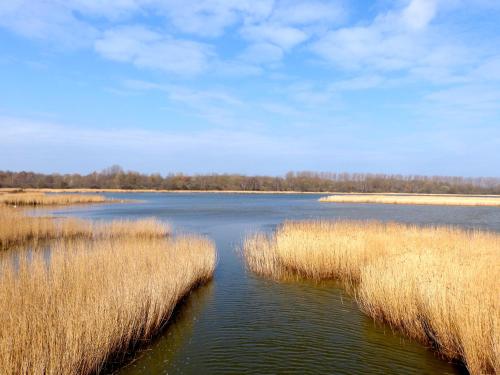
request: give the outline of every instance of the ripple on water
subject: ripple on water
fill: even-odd
[[[421,345],[391,332],[387,326],[375,323],[361,312],[355,303],[336,283],[328,282],[319,284],[303,281],[277,283],[245,273],[241,258],[234,250],[246,233],[256,230],[271,231],[286,219],[308,219],[315,218],[398,221],[427,225],[432,224],[449,224],[500,231],[500,212],[498,208],[353,205],[325,205],[317,202],[318,196],[289,195],[285,196],[242,196],[199,194],[128,194],[124,199],[140,199],[145,203],[79,208],[73,214],[80,216],[99,219],[156,217],[172,223],[180,231],[204,233],[215,239],[219,255],[219,261],[213,282],[194,290],[177,310],[165,331],[145,350],[137,354],[134,362],[118,371],[122,374],[239,374],[244,373],[267,374],[332,374],[457,374],[464,371],[463,367],[451,365]]]
[[[121,371],[125,374],[168,373],[215,373],[219,374],[254,373],[288,373],[301,374],[314,373],[439,374],[456,374],[461,370],[441,360],[418,344],[394,334],[385,326],[375,324],[360,312],[352,298],[346,295],[335,282],[327,282],[318,284],[302,281],[279,283],[249,276],[245,282],[236,283],[233,290],[218,291],[217,280],[192,293],[178,312],[174,321],[168,329],[168,334],[157,342],[132,365]]]

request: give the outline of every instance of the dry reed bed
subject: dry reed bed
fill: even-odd
[[[278,278],[293,275],[299,275],[316,279],[333,278],[342,279],[356,297],[362,309],[375,319],[387,322],[393,327],[416,339],[433,346],[446,357],[463,361],[473,374],[500,373],[500,289],[498,281],[500,277],[500,235],[488,232],[468,231],[447,227],[421,227],[399,224],[386,224],[374,222],[287,222],[272,235],[257,234],[246,239],[244,245],[244,253],[250,270],[269,277]]]
[[[123,236],[142,238],[154,238],[163,237],[170,233],[170,226],[153,219],[144,219],[135,221],[123,220],[116,220],[109,222],[98,222],[72,218],[59,218],[32,216],[28,216],[16,209],[4,206],[0,206],[0,250],[5,249],[31,241],[35,242],[60,238],[85,238],[92,239],[125,237]]]
[[[213,243],[203,238],[191,236],[182,238],[150,239],[139,238],[61,241],[52,245],[49,262],[42,252],[20,252],[18,264],[3,262],[0,267],[0,317],[0,374],[87,374],[99,372],[106,361],[134,346],[137,342],[148,338],[160,329],[169,317],[177,302],[196,285],[210,279],[213,273],[216,257]]]
[[[6,193],[0,194],[0,204],[15,206],[35,206],[58,205],[84,204],[95,203],[101,203],[111,201],[101,195],[71,194],[52,194],[24,192],[19,192],[17,193]]]
[[[0,205],[0,250],[16,245],[35,244],[40,241],[49,240],[50,252],[18,249],[15,253],[6,251],[0,259],[0,324],[0,374],[87,374],[100,372],[107,361],[121,355],[141,340],[148,339],[166,322],[178,301],[194,287],[212,277],[216,259],[215,247],[211,241],[197,236],[171,237],[169,226],[154,219],[145,219],[136,221],[118,220],[107,222],[94,222],[79,219],[25,216],[21,210]]]
[[[341,203],[364,203],[387,204],[427,205],[441,205],[464,206],[500,206],[500,197],[486,197],[464,196],[434,196],[430,195],[426,196],[416,195],[410,195],[406,196],[402,195],[360,195],[350,194],[348,195],[335,195],[324,197],[319,199],[320,202]]]

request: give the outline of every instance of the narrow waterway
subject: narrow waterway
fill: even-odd
[[[179,307],[162,335],[134,356],[118,373],[123,374],[221,374],[328,373],[345,374],[360,373],[383,374],[456,374],[466,372],[461,366],[448,363],[423,346],[394,333],[385,325],[377,324],[360,312],[355,303],[335,282],[314,283],[305,281],[275,282],[248,273],[238,250],[245,235],[258,230],[271,231],[284,220],[311,219],[321,218],[396,221],[425,225],[446,224],[500,231],[500,209],[489,207],[468,207],[338,204],[319,203],[317,195],[263,195],[183,193],[135,194],[107,194],[122,199],[140,199],[141,203],[82,206],[56,211],[55,215],[71,215],[93,219],[136,218],[152,216],[171,223],[176,232],[194,232],[210,236],[216,243],[219,255],[217,270],[212,281],[192,292]]]

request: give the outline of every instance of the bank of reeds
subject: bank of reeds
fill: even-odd
[[[145,238],[157,238],[166,236],[170,231],[170,227],[166,224],[151,218],[133,221],[127,220],[115,220],[108,222],[91,221],[74,218],[60,218],[33,216],[28,216],[19,210],[4,206],[0,206],[0,250],[5,249],[31,241],[35,243],[41,241],[64,238],[85,238],[90,239],[128,237]]]
[[[425,205],[440,205],[463,206],[500,206],[500,197],[460,196],[430,195],[399,195],[348,194],[344,195],[333,195],[325,197],[319,199],[320,202],[341,203],[364,203],[387,204]]]
[[[51,246],[50,259],[42,252],[20,252],[15,262],[4,261],[0,267],[0,322],[0,374],[87,374],[99,372],[107,361],[157,332],[168,319],[177,302],[196,285],[207,280],[212,276],[216,257],[213,243],[201,237],[188,237],[159,239],[129,238],[102,239],[91,241],[81,239],[57,242]]]
[[[108,201],[104,196],[92,194],[50,194],[31,192],[17,192],[13,193],[4,193],[0,194],[0,204],[15,206],[49,206],[60,205],[83,204],[102,203]]]
[[[335,278],[342,280],[355,295],[362,309],[377,320],[384,321],[415,339],[431,345],[448,358],[462,360],[473,374],[500,373],[500,241],[500,234],[445,227],[420,227],[402,224],[369,222],[325,222],[288,222],[278,228],[273,235],[257,234],[246,239],[244,246],[244,253],[250,270],[269,277],[280,278],[291,275],[299,275],[316,279]]]

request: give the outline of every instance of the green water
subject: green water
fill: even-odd
[[[238,374],[246,373],[265,374],[306,374],[310,373],[347,374],[456,374],[466,372],[462,366],[448,363],[423,346],[394,333],[385,325],[377,324],[360,312],[354,301],[334,282],[317,283],[301,281],[279,283],[257,277],[247,272],[237,249],[246,234],[259,230],[270,231],[286,219],[343,218],[409,222],[423,225],[434,224],[451,224],[471,228],[500,230],[500,209],[485,207],[455,207],[380,205],[321,204],[314,195],[255,195],[205,194],[130,194],[117,196],[128,199],[142,199],[142,203],[71,208],[58,213],[100,219],[154,217],[171,222],[177,232],[194,232],[206,234],[215,240],[219,254],[218,266],[212,281],[192,292],[176,310],[170,322],[156,339],[134,355],[117,373],[122,374]]]

